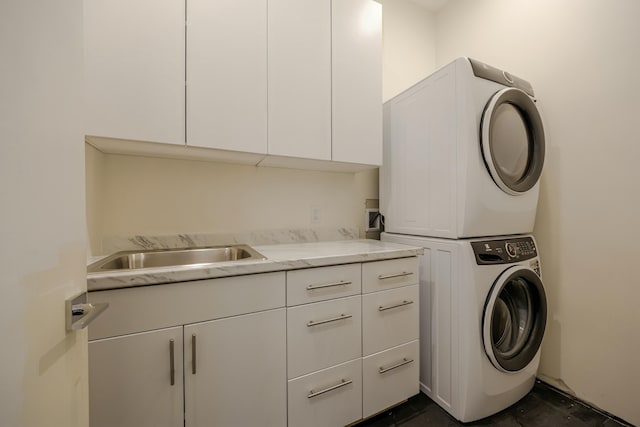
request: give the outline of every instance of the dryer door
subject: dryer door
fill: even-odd
[[[482,150],[486,165],[494,181],[502,190],[511,195],[521,194],[531,189],[538,181],[542,172],[545,154],[545,141],[544,130],[541,117],[535,103],[529,95],[521,89],[510,87],[496,92],[484,109],[481,125]]]
[[[546,297],[542,281],[532,269],[522,266],[512,266],[505,270],[495,281],[485,305],[483,324],[483,339],[485,351],[494,366],[498,369],[505,372],[517,372],[527,367],[537,354],[542,340],[546,324],[547,308]]]

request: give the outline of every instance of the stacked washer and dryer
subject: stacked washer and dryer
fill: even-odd
[[[382,240],[425,247],[420,268],[420,389],[459,421],[469,422],[494,414],[516,402],[532,389],[539,364],[540,347],[546,324],[547,307],[537,247],[532,232],[538,203],[539,183],[545,156],[544,130],[532,87],[527,81],[470,58],[459,58],[384,104],[384,154],[380,177],[381,212],[384,216],[385,231]]]

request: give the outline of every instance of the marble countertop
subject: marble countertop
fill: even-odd
[[[112,272],[88,273],[87,278],[88,291],[93,291],[141,286],[252,274],[351,263],[373,261],[421,255],[423,248],[373,240],[343,240],[341,241],[257,245],[251,246],[267,258],[264,260],[236,261],[212,264],[180,267],[164,267]]]

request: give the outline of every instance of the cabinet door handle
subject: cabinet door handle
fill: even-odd
[[[197,362],[196,353],[197,355],[196,350],[197,350],[196,345],[196,335],[192,333],[192,374],[195,375],[196,373],[196,360]]]
[[[344,281],[340,280],[342,281],[337,282],[315,285],[309,285],[305,288],[308,290],[311,290],[325,288],[340,286],[348,285],[353,283],[350,281]]]
[[[175,353],[174,346],[175,348],[175,343],[173,339],[172,338],[169,342],[170,354],[170,385],[173,386],[175,385]]]
[[[380,311],[385,311],[391,309],[400,307],[408,305],[413,304],[414,301],[409,301],[405,300],[402,302],[394,305],[386,306],[379,306],[378,309]]]
[[[318,325],[347,319],[352,317],[352,315],[346,314],[341,314],[338,316],[333,318],[317,321],[315,321],[311,320],[307,322],[307,327],[310,327]]]
[[[307,397],[312,398],[323,394],[328,392],[345,386],[354,383],[352,382],[354,381],[350,380],[341,379],[340,383],[337,384],[316,392],[312,390],[309,393]]]
[[[402,271],[404,272],[391,274],[385,275],[379,275],[378,278],[380,280],[395,278],[400,277],[408,276],[413,274],[413,272],[408,272]]]
[[[379,367],[379,373],[382,374],[384,373],[400,367],[413,362],[415,360],[413,359],[408,359],[405,357],[399,362],[391,366],[384,368],[386,367]]]

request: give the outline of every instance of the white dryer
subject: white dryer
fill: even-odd
[[[539,364],[540,347],[546,325],[547,305],[536,244],[532,236],[509,236],[484,240],[472,239],[455,240],[398,235],[383,233],[381,240],[424,247],[424,254],[420,262],[420,389],[459,421],[469,422],[497,413],[518,401],[532,389]]]
[[[390,232],[414,235],[454,238],[531,233],[533,228],[538,200],[539,182],[545,158],[545,139],[544,128],[531,85],[525,80],[472,59],[460,57],[384,104],[384,140],[383,165],[380,171],[381,212],[385,218],[385,229]]]

